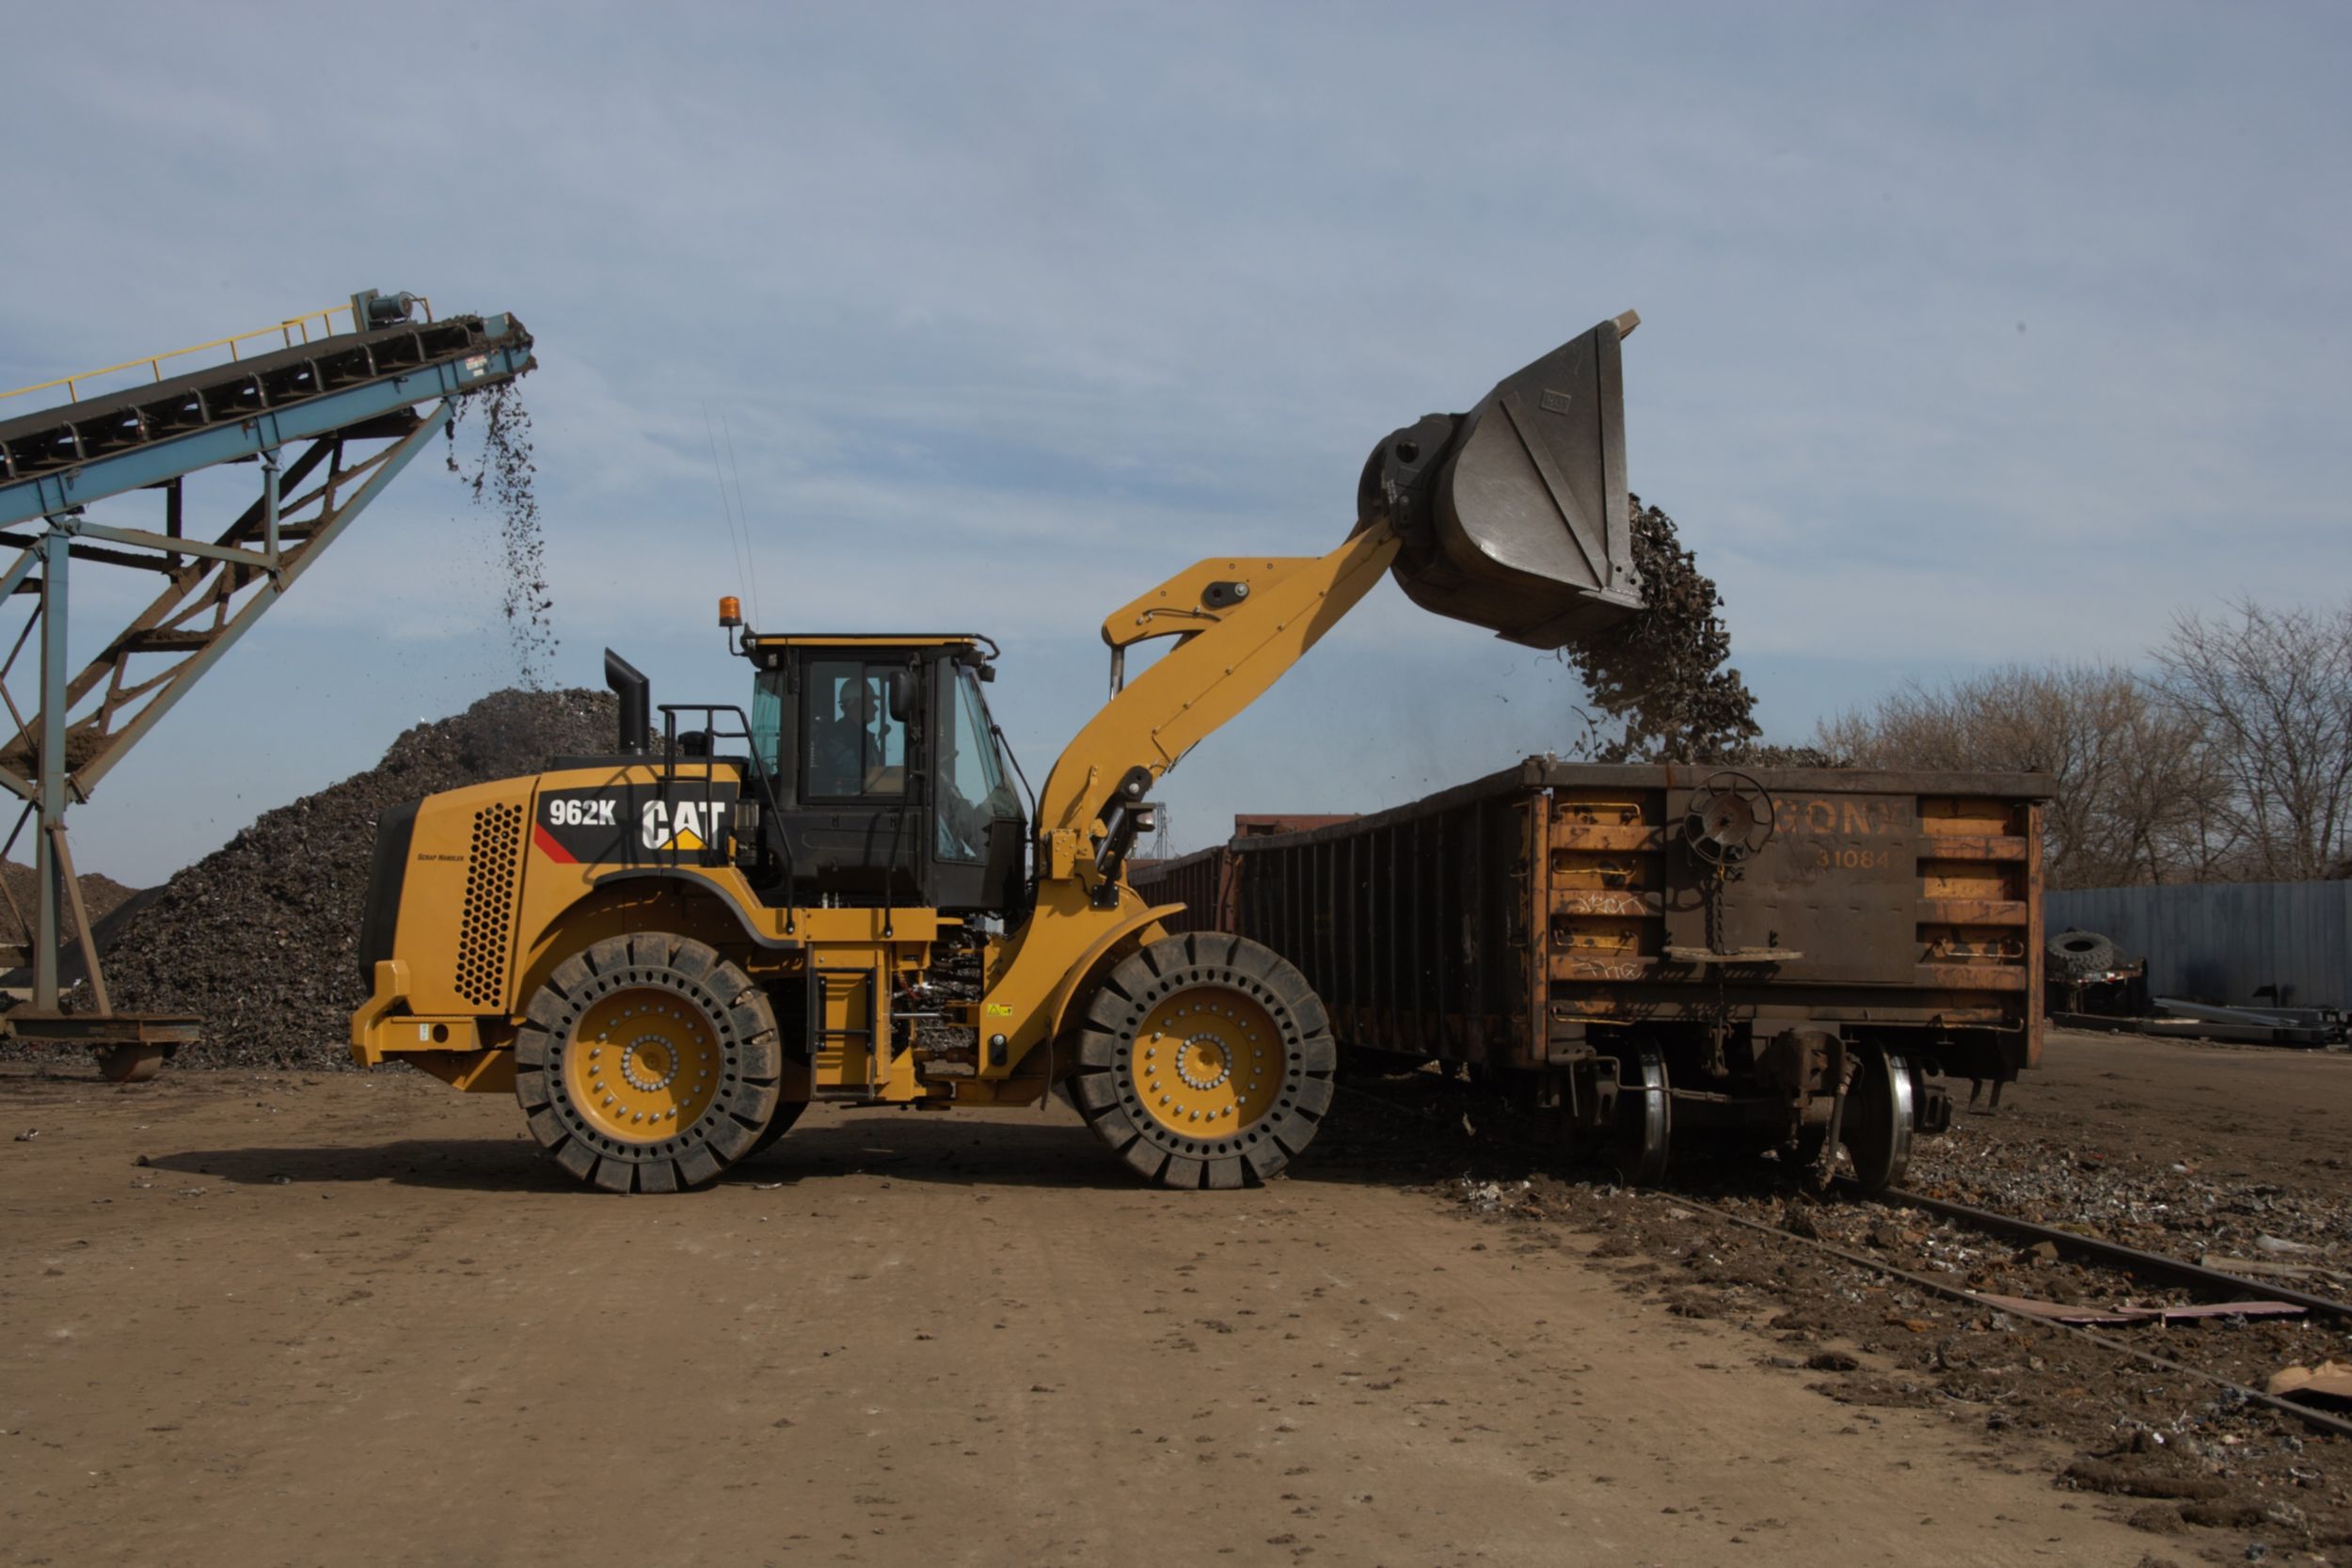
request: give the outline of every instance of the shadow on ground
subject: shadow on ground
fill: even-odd
[[[720,1184],[798,1184],[862,1174],[956,1186],[982,1185],[1134,1191],[1141,1184],[1090,1132],[1057,1107],[1026,1121],[1021,1112],[983,1116],[892,1110],[856,1111],[794,1129],[770,1149],[733,1169]],[[155,1168],[244,1184],[327,1184],[379,1181],[453,1190],[568,1192],[601,1197],[552,1165],[525,1135],[489,1138],[401,1139],[389,1142],[186,1149],[150,1157]],[[1391,1090],[1377,1097],[1342,1093],[1316,1141],[1290,1168],[1296,1180],[1405,1186],[1466,1175],[1527,1174],[1527,1158],[1520,1149],[1483,1144],[1461,1125],[1460,1094],[1440,1094],[1441,1112],[1422,1106],[1400,1110]]]

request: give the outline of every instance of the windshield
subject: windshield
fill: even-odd
[[[984,857],[991,822],[1020,817],[1020,804],[1008,782],[977,679],[971,668],[959,666],[947,700],[948,711],[942,728],[937,854],[943,859],[976,863]]]

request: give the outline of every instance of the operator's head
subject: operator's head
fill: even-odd
[[[844,719],[852,719],[862,722],[870,720],[874,709],[873,695],[867,684],[862,677],[845,683],[839,693],[839,716]]]

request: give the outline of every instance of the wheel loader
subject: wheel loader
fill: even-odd
[[[1624,459],[1620,342],[1638,318],[1606,320],[1499,384],[1466,415],[1430,415],[1378,442],[1362,472],[1354,531],[1327,556],[1203,560],[1107,616],[1111,693],[1027,800],[985,699],[999,650],[981,634],[831,635],[756,630],[723,597],[720,623],[753,672],[748,704],[651,705],[646,679],[608,650],[620,720],[612,754],[552,758],[543,772],[435,795],[379,821],[358,956],[372,994],[352,1018],[353,1054],[363,1066],[404,1060],[464,1090],[513,1094],[537,1144],[574,1177],[618,1193],[663,1193],[702,1186],[783,1134],[812,1101],[927,1109],[1037,1102],[1058,1089],[1136,1174],[1173,1188],[1233,1188],[1269,1179],[1309,1146],[1332,1101],[1336,1049],[1324,1006],[1282,955],[1231,934],[1170,934],[1124,875],[1160,776],[1266,689],[1391,572],[1418,605],[1535,647],[1560,647],[1638,609]],[[977,996],[946,1001],[932,981],[946,956],[977,949]],[[1155,642],[1166,647],[1130,681],[1125,656]]]

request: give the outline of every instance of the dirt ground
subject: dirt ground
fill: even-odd
[[[1518,1235],[1469,1221],[1406,1160],[1352,1155],[1343,1127],[1328,1158],[1263,1191],[1176,1195],[1135,1188],[1067,1111],[935,1116],[821,1110],[733,1180],[682,1200],[617,1199],[572,1186],[535,1157],[504,1101],[458,1096],[416,1076],[174,1071],[140,1089],[18,1067],[0,1077],[6,1163],[0,1304],[14,1330],[0,1359],[0,1562],[274,1566],[388,1558],[424,1563],[762,1562],[1918,1563],[2139,1563],[2149,1539],[2048,1483],[2056,1453],[1964,1432],[1925,1410],[1846,1408],[1810,1390],[1808,1373],[1762,1366],[1756,1335],[1630,1300],[1575,1235]]]
[[[1684,1167],[1672,1192],[1628,1192],[1558,1176],[1558,1163],[1531,1158],[1525,1118],[1433,1076],[1376,1085],[1391,1117],[1424,1143],[1450,1125],[1459,1173],[1439,1184],[1468,1213],[1513,1237],[1574,1232],[1629,1295],[1679,1316],[1736,1324],[1775,1346],[1766,1360],[1817,1373],[1816,1391],[1855,1408],[1931,1410],[2000,1447],[2061,1454],[2049,1477],[2150,1536],[2153,1560],[2352,1562],[2352,1442],[2319,1434],[2185,1370],[2153,1367],[2118,1348],[2127,1344],[2256,1388],[2285,1366],[2352,1360],[2352,1330],[2327,1318],[2220,1316],[2191,1323],[2107,1330],[2104,1345],[1791,1243],[1780,1231],[1820,1238],[1876,1263],[1972,1291],[2092,1307],[2178,1305],[2192,1298],[2115,1272],[2001,1242],[1916,1210],[1791,1183],[1756,1160]],[[2042,1069],[2015,1085],[1999,1116],[1963,1114],[1949,1137],[1923,1143],[1908,1181],[1916,1188],[2178,1257],[2291,1261],[2304,1289],[2342,1297],[2352,1285],[2352,1185],[2344,1179],[2352,1117],[2352,1056],[2059,1034]]]

